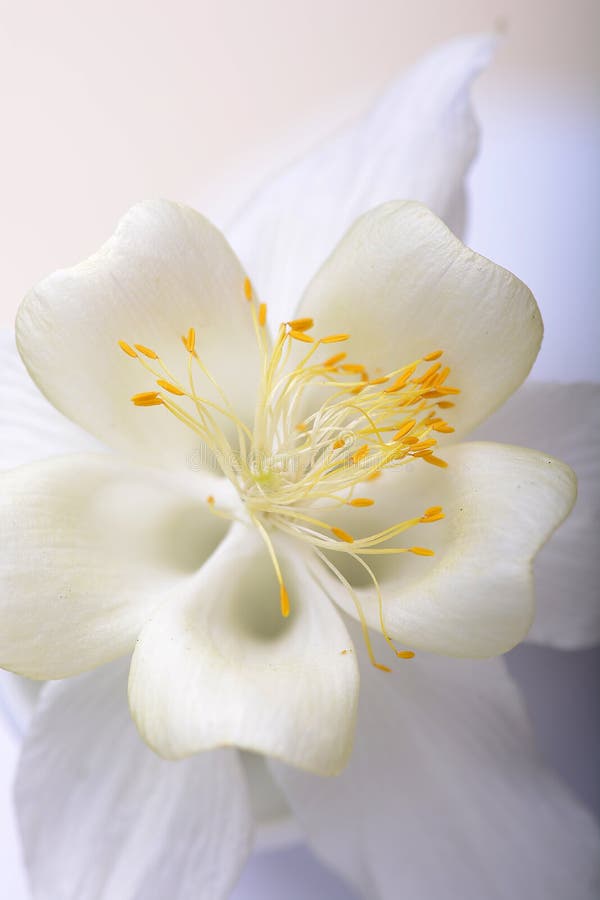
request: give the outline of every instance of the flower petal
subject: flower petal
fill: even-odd
[[[126,694],[127,661],[119,661],[96,671],[62,683],[46,685],[22,754],[16,784],[16,804],[34,897],[72,900],[160,900],[170,896],[179,900],[216,900],[227,897],[250,849],[252,825],[243,774],[235,752],[225,750],[207,753],[186,761],[171,764],[159,759],[142,743],[128,714]]]
[[[0,433],[2,437],[0,444],[0,470],[9,468],[39,459],[74,452],[97,452],[103,450],[102,445],[55,410],[42,395],[28,374],[18,353],[14,341],[14,334],[3,328],[0,332]]]
[[[373,565],[382,590],[385,623],[391,636],[409,647],[455,656],[485,657],[505,652],[519,642],[529,629],[535,611],[531,567],[532,557],[570,510],[575,497],[575,478],[567,465],[534,451],[497,444],[471,443],[448,447],[443,455],[450,465],[442,470],[415,461],[390,473],[372,486],[371,496],[376,500],[375,506],[359,512],[354,533],[356,537],[399,521],[419,517],[427,507],[442,505],[446,518],[442,521],[414,526],[396,546],[424,546],[436,551],[434,560],[410,554],[365,557]],[[366,576],[356,591],[370,626],[380,629],[376,595]],[[347,612],[355,614],[351,598],[331,574],[322,573],[320,581],[326,577],[330,592]]]
[[[305,285],[354,220],[373,206],[393,198],[411,198],[423,201],[458,231],[463,219],[463,178],[476,151],[478,131],[469,100],[472,81],[489,62],[496,39],[483,35],[456,39],[433,50],[404,75],[394,81],[372,109],[356,123],[337,134],[262,188],[227,232],[275,315],[274,322],[289,318]]]
[[[293,764],[324,774],[333,774],[344,766],[351,748],[358,687],[358,676],[352,646],[340,616],[307,573],[304,558],[289,552],[288,546],[279,547],[279,556],[292,610],[288,620],[280,615],[277,583],[270,560],[257,532],[240,525],[223,543],[201,571],[186,584],[176,589],[142,632],[132,659],[129,696],[133,716],[144,738],[160,755],[175,758],[218,746],[233,745],[284,759]]]
[[[528,636],[529,640],[568,649],[597,644],[600,640],[600,558],[597,545],[600,526],[600,384],[575,384],[537,383],[528,381],[495,415],[478,430],[477,438],[510,442],[519,441],[531,447],[556,456],[571,465],[578,479],[578,498],[573,512],[536,558],[534,567],[536,590],[539,601],[534,623]]]
[[[60,678],[89,669],[131,650],[141,627],[165,591],[202,564],[224,533],[223,523],[211,515],[206,504],[206,475],[198,481],[125,464],[108,455],[63,457],[10,470],[0,475],[0,666],[35,679]]]
[[[537,757],[523,703],[501,660],[476,661],[423,657],[402,665],[401,671],[389,677],[367,666],[361,667],[361,693],[355,752],[349,765],[339,778],[322,781],[272,761],[270,765],[317,854],[372,900],[395,900],[399,897],[459,897],[463,900],[512,900],[515,896],[536,900],[590,900],[597,896],[600,840],[596,823]]]
[[[347,332],[353,336],[343,349],[374,373],[390,372],[439,349],[445,350],[442,362],[452,369],[447,383],[462,390],[448,421],[461,433],[468,431],[497,408],[523,381],[535,360],[542,337],[542,323],[537,305],[529,289],[512,274],[464,246],[433,213],[417,202],[392,202],[366,213],[349,231],[307,289],[298,313],[314,317],[320,334]]]
[[[135,205],[121,221],[115,234],[95,255],[74,268],[58,271],[37,285],[23,301],[17,317],[17,343],[33,379],[55,407],[109,445],[142,458],[184,468],[202,443],[196,434],[163,409],[139,409],[130,402],[131,395],[156,388],[154,377],[119,348],[118,341],[145,346],[157,352],[182,384],[188,386],[187,353],[180,340],[192,326],[196,331],[196,349],[242,418],[252,418],[258,375],[258,352],[248,303],[244,295],[244,271],[220,232],[193,210],[165,200]],[[197,389],[203,396],[219,400],[210,384],[198,373]]]

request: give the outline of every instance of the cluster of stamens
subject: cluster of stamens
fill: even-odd
[[[274,527],[306,542],[349,592],[357,611],[372,664],[390,672],[374,658],[364,613],[357,594],[328,555],[345,552],[366,570],[377,594],[381,631],[398,658],[409,659],[415,654],[395,647],[385,625],[381,589],[366,556],[409,553],[419,556],[433,556],[433,550],[421,546],[399,547],[389,545],[389,541],[418,524],[434,523],[445,517],[441,506],[430,507],[418,516],[392,525],[381,532],[358,538],[313,514],[342,507],[367,508],[375,502],[355,490],[380,476],[384,469],[416,460],[442,468],[448,464],[435,453],[437,437],[455,430],[443,418],[459,390],[446,384],[451,370],[440,361],[444,351],[436,350],[400,368],[371,377],[365,366],[348,360],[345,351],[331,352],[331,346],[345,343],[351,335],[340,333],[314,339],[312,318],[299,318],[280,325],[272,347],[266,327],[267,306],[256,301],[248,278],[242,287],[249,305],[261,359],[258,399],[252,427],[240,419],[225,393],[197,352],[194,327],[181,338],[187,357],[187,383],[180,383],[154,350],[141,344],[118,343],[125,354],[139,362],[152,376],[157,388],[134,395],[131,400],[138,407],[162,406],[198,435],[212,451],[224,475],[235,485],[247,514],[265,541],[279,585],[281,614],[288,617],[291,605],[270,533]],[[213,514],[234,520],[238,514],[219,508],[211,495],[206,500]],[[212,385],[211,399],[204,395],[208,384]],[[196,386],[198,376],[202,377],[203,391]]]

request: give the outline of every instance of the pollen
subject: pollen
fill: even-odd
[[[118,343],[123,352],[132,358],[137,359],[137,354],[133,348],[128,344],[125,341],[119,340]]]
[[[293,331],[299,332],[303,332],[311,329],[314,325],[314,319],[307,317],[290,320],[287,324]]]
[[[302,342],[309,343],[313,343],[315,339],[310,335],[305,333],[304,331],[292,329],[289,333],[289,337],[295,340]]]
[[[334,366],[339,363],[343,360],[347,358],[347,354],[345,352],[341,352],[334,355],[324,361],[323,366],[329,368]],[[323,341],[320,342],[323,343]]]
[[[170,393],[179,396],[185,396],[185,391],[173,384],[163,379],[157,379],[157,385],[165,390]]]
[[[330,335],[326,337],[320,338],[320,344],[326,344],[335,343],[347,341],[350,337],[350,335],[346,333],[336,334]]]
[[[342,529],[333,525],[330,529],[333,535],[343,542],[351,544],[354,543],[354,539],[349,533]]]
[[[135,344],[135,349],[147,357],[154,360],[158,359],[158,356],[154,350],[145,346],[141,344]]]
[[[280,605],[281,615],[285,618],[289,617],[290,611],[290,605],[289,596],[286,588],[283,582],[280,586]]]

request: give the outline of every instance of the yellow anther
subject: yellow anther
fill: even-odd
[[[355,498],[348,502],[349,506],[360,508],[367,507],[374,505],[375,501],[369,498]]]
[[[195,349],[195,328],[190,327],[186,336],[181,338],[185,347],[190,353],[194,353]]]
[[[440,458],[433,455],[424,455],[420,458],[426,462],[441,468],[445,468],[449,465],[446,461]]]
[[[301,422],[295,425],[296,430],[300,432],[304,432],[308,429],[308,425],[304,422]]]
[[[138,359],[137,354],[133,348],[128,344],[125,341],[119,340],[118,343],[120,347],[123,351],[125,353],[129,356],[133,358]]]
[[[290,615],[290,607],[289,596],[285,586],[282,582],[280,585],[280,607],[282,616],[286,618]]]
[[[450,367],[446,367],[440,370],[436,376],[434,380],[434,386],[437,387],[443,384],[446,379],[450,373]]]
[[[213,495],[209,495],[206,499],[207,505],[208,503],[211,507],[212,506],[215,504],[215,499]]]
[[[436,515],[442,512],[443,510],[444,509],[440,506],[434,506],[426,509],[423,515],[427,517],[431,516]]]
[[[393,436],[392,440],[397,441],[406,436],[412,429],[416,425],[416,420],[412,419],[404,423]]]
[[[444,422],[439,423],[432,424],[432,429],[437,432],[445,434],[449,434],[455,431],[454,427],[451,426]]]
[[[392,385],[384,390],[385,393],[394,393],[400,390],[405,386],[412,375],[415,371],[417,366],[413,364],[406,369],[404,373],[397,378]]]
[[[332,367],[346,358],[348,356],[344,351],[340,353],[336,354],[326,360],[323,364],[326,367]]]
[[[134,344],[135,348],[141,353],[147,357],[153,359],[158,359],[158,356],[154,350],[143,345],[139,344]]]
[[[141,392],[134,395],[130,398],[134,403],[157,399],[158,397],[158,391],[153,391],[151,392]]]
[[[258,321],[260,326],[262,327],[266,324],[267,316],[267,303],[260,303],[258,313]]]
[[[411,452],[414,454],[429,449],[437,444],[437,440],[433,439],[420,441],[413,445]]]
[[[290,338],[303,342],[310,343],[314,343],[315,339],[311,336],[301,331],[292,330],[288,333]]]
[[[442,511],[438,513],[429,515],[425,515],[419,519],[419,522],[424,523],[431,523],[442,520],[446,517]]]
[[[436,375],[441,368],[441,363],[436,363],[430,367],[423,375],[418,378],[413,379],[413,384],[421,384],[425,385],[429,383],[432,378]]]
[[[360,447],[352,456],[352,463],[356,464],[366,457],[369,452],[369,445],[365,444]]]
[[[441,401],[436,405],[441,409],[449,409],[454,407],[455,405],[453,402],[449,401]]]
[[[443,354],[444,350],[438,350],[423,356],[423,360],[428,362],[436,360],[440,358]]]
[[[414,658],[416,654],[412,651],[398,651],[397,649],[396,653],[397,657],[405,660],[409,660]]]
[[[345,444],[345,443],[344,439],[340,438],[334,442],[332,446],[334,450],[336,450],[342,448]]]
[[[244,293],[247,300],[250,301],[252,300],[253,292],[252,285],[250,280],[247,276],[244,281]]]
[[[369,475],[363,480],[368,481],[372,481],[377,479],[381,477],[381,472],[382,471],[378,470]]]
[[[184,396],[186,392],[175,385],[165,380],[161,379],[157,379],[157,384],[162,388],[172,394],[179,396]]]
[[[286,323],[292,330],[297,331],[303,332],[311,329],[314,325],[314,319],[307,317],[303,317],[301,318],[295,319]]]
[[[333,525],[330,529],[333,535],[342,541],[350,544],[354,543],[354,538],[344,530]]]
[[[340,367],[344,372],[362,374],[366,371],[365,366],[361,364],[353,364],[349,363],[347,364],[342,364]]]
[[[350,335],[346,333],[342,333],[338,334],[335,334],[322,338],[318,341],[322,344],[327,344],[341,342],[348,340],[350,337]]]
[[[434,555],[434,551],[430,549],[421,547],[409,547],[408,551],[416,555],[429,557]]]
[[[421,396],[426,399],[433,399],[449,395],[455,395],[460,394],[460,389],[456,388],[440,386],[434,390],[428,391]]]
[[[372,379],[368,381],[368,386],[373,386],[382,384],[387,382],[388,379],[385,377],[381,377],[376,379]]]
[[[135,406],[142,407],[157,406],[163,403],[162,399],[157,394],[151,395],[146,396],[142,395],[137,395],[131,399]]]
[[[388,667],[382,664],[375,662],[372,663],[375,668],[379,670],[387,673],[391,673],[392,670]]]

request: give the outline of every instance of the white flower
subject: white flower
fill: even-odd
[[[452,44],[425,62],[363,124],[325,148],[314,163],[333,210],[306,201],[307,162],[264,193],[231,234],[269,307],[269,320],[284,322],[269,345],[265,311],[223,235],[190,209],[165,202],[135,206],[98,255],[41,283],[22,304],[17,331],[21,353],[35,381],[53,405],[117,453],[82,452],[24,466],[2,474],[2,665],[30,677],[71,680],[47,686],[24,755],[17,795],[35,896],[71,900],[226,896],[250,846],[251,816],[240,763],[231,746],[262,752],[319,852],[368,897],[429,896],[459,896],[591,897],[596,836],[588,816],[534,760],[522,706],[499,661],[466,660],[502,653],[524,637],[534,616],[530,559],[573,504],[574,482],[569,468],[542,453],[496,444],[457,442],[513,393],[526,376],[541,342],[541,319],[528,289],[512,275],[466,249],[435,216],[415,202],[386,203],[360,218],[311,281],[295,313],[288,304],[305,262],[318,263],[329,240],[339,237],[354,216],[391,194],[420,197],[450,220],[473,144],[465,87],[490,50],[486,40]],[[195,756],[175,765],[142,748],[125,712],[123,657],[133,650],[128,697],[138,730],[165,757]],[[319,779],[345,768],[352,747],[361,663],[361,695],[355,752],[340,779]],[[401,141],[389,122],[412,111],[410,128]],[[399,162],[385,140],[407,153]],[[341,203],[351,173],[354,192]],[[374,133],[378,147],[364,153]]]

